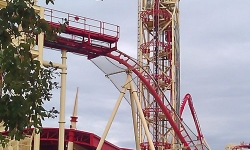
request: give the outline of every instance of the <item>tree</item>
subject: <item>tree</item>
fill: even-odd
[[[41,121],[46,117],[51,117],[57,112],[53,107],[52,110],[46,110],[43,106],[44,102],[52,100],[52,89],[57,88],[57,83],[53,80],[56,76],[56,70],[52,67],[42,67],[38,60],[33,59],[30,51],[32,46],[35,45],[36,40],[35,36],[43,32],[48,37],[55,38],[60,29],[51,28],[45,20],[40,18],[40,17],[35,11],[33,7],[34,3],[33,0],[6,0],[7,6],[0,9],[0,68],[0,72],[2,80],[0,89],[3,89],[0,93],[0,122],[4,122],[5,129],[8,133],[9,138],[17,140],[24,138],[24,134],[23,133],[24,129],[37,128],[41,131],[42,125]],[[0,132],[0,144],[5,145],[7,140]],[[46,0],[46,4],[50,3],[54,4],[54,0]],[[18,44],[15,42],[18,38],[22,41]]]

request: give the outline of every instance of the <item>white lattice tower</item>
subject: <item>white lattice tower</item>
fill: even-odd
[[[154,78],[155,82],[150,81],[155,90],[160,96],[165,105],[169,101],[171,105],[177,113],[179,113],[180,97],[180,80],[179,39],[179,0],[138,0],[138,60],[141,66]],[[178,140],[168,121],[146,87],[139,80],[138,87],[138,92],[145,117],[148,123],[148,127],[152,136],[155,149],[161,150],[170,148],[173,149],[178,149]],[[141,149],[150,149],[148,145],[149,145],[140,119],[138,118],[139,137]],[[139,72],[144,73],[143,68]],[[147,73],[143,74],[147,79]],[[163,95],[160,91],[163,91]]]

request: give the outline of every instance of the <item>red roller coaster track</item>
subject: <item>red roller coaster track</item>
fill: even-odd
[[[186,130],[178,114],[173,109],[162,102],[160,96],[156,93],[155,88],[151,86],[149,80],[154,81],[154,78],[149,75],[146,77],[140,73],[137,69],[139,66],[136,61],[129,56],[117,50],[117,44],[119,37],[119,26],[114,25],[84,17],[80,17],[76,15],[65,13],[50,9],[45,9],[45,17],[49,17],[49,19],[45,18],[51,26],[55,27],[59,27],[60,23],[56,23],[55,19],[60,18],[53,15],[55,12],[64,14],[69,22],[69,24],[64,31],[64,35],[61,35],[53,41],[49,41],[45,39],[44,44],[45,47],[49,47],[55,49],[64,49],[70,52],[86,56],[90,59],[100,56],[105,56],[110,58],[116,61],[125,66],[135,74],[143,83],[148,89],[162,110],[162,111],[168,120],[173,129],[183,145],[189,149],[199,149]],[[191,100],[191,95],[187,94],[184,99],[181,109],[181,115],[185,104],[188,100],[189,105],[198,133],[197,139],[200,143],[203,150],[202,136],[200,128],[196,114]],[[79,25],[81,27],[75,27],[71,26],[71,22]],[[88,24],[88,20],[89,21],[97,23],[97,25]],[[173,118],[175,118],[179,121],[174,121]],[[106,28],[107,25],[111,28]]]
[[[200,143],[202,146],[203,144],[203,139],[202,141],[203,136],[201,132],[201,129],[199,123],[198,118],[195,111],[193,104],[191,95],[190,94],[186,94],[181,104],[180,111],[180,115],[181,117],[186,103],[187,101],[194,121],[196,129],[198,134],[197,139]]]
[[[245,149],[250,149],[250,143],[248,144],[247,144],[243,142],[244,143],[242,143],[238,145],[233,147],[232,150],[236,150],[244,148]]]

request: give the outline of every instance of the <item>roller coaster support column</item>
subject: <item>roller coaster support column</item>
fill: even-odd
[[[63,50],[61,51],[62,55],[62,65],[66,67],[61,68],[61,83],[60,100],[60,112],[59,116],[60,114],[59,123],[59,135],[58,150],[64,150],[64,140],[65,124],[65,105],[66,89],[66,73],[67,75],[66,70],[67,70],[66,63],[67,56],[66,55],[66,50]]]
[[[139,143],[140,145],[139,139],[138,132],[139,134],[138,129],[138,127],[136,115],[135,104],[134,99],[132,95],[132,91],[130,89],[130,97],[131,105],[132,115],[134,130],[135,139],[136,145],[136,150],[140,150],[140,146]]]
[[[135,90],[133,83],[134,82],[130,82],[130,88],[132,89],[130,89],[134,99],[136,103],[138,112],[139,112],[139,116],[142,122],[145,132],[146,135],[148,139],[149,147],[150,145],[150,150],[155,150],[155,149],[152,138],[151,138],[149,130],[147,124],[145,117],[143,113],[141,105],[139,101],[138,95],[137,94],[137,90]],[[130,79],[130,81],[132,81],[132,77],[130,73],[129,75]]]
[[[132,80],[131,72],[129,70],[128,73],[126,81],[121,91],[119,96],[112,113],[109,120],[107,124],[104,132],[98,145],[96,150],[101,150],[103,144],[109,130],[116,114],[123,97],[126,91],[126,90],[130,90],[131,95],[130,95],[132,99],[130,101],[135,100],[137,107],[137,108],[139,112],[139,117],[141,118],[144,129],[149,142],[150,150],[155,150],[154,145],[152,141],[153,141],[150,135],[148,127],[140,104],[139,99],[137,95],[137,92],[134,87]],[[138,140],[136,145],[137,147],[139,146],[138,142]],[[137,128],[137,125],[133,124],[135,125],[134,128]],[[136,131],[137,131],[137,129],[133,129]],[[138,131],[137,133],[134,134],[138,134]],[[135,118],[134,115],[133,118]],[[138,148],[136,149],[139,150]]]
[[[109,120],[107,124],[103,134],[96,150],[101,150],[102,147],[105,139],[110,128],[116,114],[120,104],[125,93],[128,88],[128,83],[130,82],[129,78],[127,78],[125,83],[124,86],[123,86],[117,101],[114,108]]]

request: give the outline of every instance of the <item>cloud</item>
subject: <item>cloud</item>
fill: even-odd
[[[249,114],[248,110],[250,107],[248,94],[250,90],[250,82],[249,78],[250,74],[249,66],[250,46],[250,31],[248,15],[250,12],[250,1],[245,0],[239,1],[217,0],[203,1],[188,0],[190,1],[180,1],[181,70],[181,97],[186,93],[190,93],[193,97],[194,105],[199,118],[203,134],[212,149],[223,149],[227,143],[239,143],[243,141],[248,142],[249,129]],[[77,125],[78,129],[85,130],[101,135],[118,96],[119,92],[97,67],[84,57],[68,54],[67,94],[66,113],[67,126],[69,126],[69,116],[71,116],[76,87],[80,87],[79,100],[79,121]],[[111,0],[98,1],[92,0],[84,0],[82,1],[69,1],[62,2],[56,1],[54,6],[50,5],[51,8],[100,20],[120,25],[121,31],[118,49],[136,58],[137,40],[137,1]],[[121,104],[120,116],[116,118],[108,136],[109,140],[123,147],[134,147],[132,126],[130,108],[126,101]],[[46,50],[45,55],[46,59],[53,60],[60,62],[60,52]],[[54,99],[48,105],[59,107],[59,90],[54,92]],[[193,123],[189,110],[186,108],[184,116],[184,120],[192,127]],[[45,124],[51,126],[58,126],[56,120],[51,121],[46,121]],[[126,80],[121,79],[121,83]]]
[[[192,94],[194,103],[200,122],[203,133],[212,149],[223,149],[227,143],[239,143],[243,141],[249,142],[247,136],[249,133],[248,127],[249,125],[247,121],[249,117],[249,113],[247,111],[250,106],[248,103],[248,92],[250,88],[248,77],[250,75],[249,66],[250,65],[249,58],[250,55],[248,50],[250,45],[248,33],[250,29],[248,25],[249,20],[243,16],[250,13],[248,8],[249,2],[245,1],[241,3],[224,1],[189,1],[182,2],[182,7],[181,18],[182,22],[181,27],[181,84],[181,89],[182,93],[188,92]],[[184,116],[191,119],[190,115]]]

